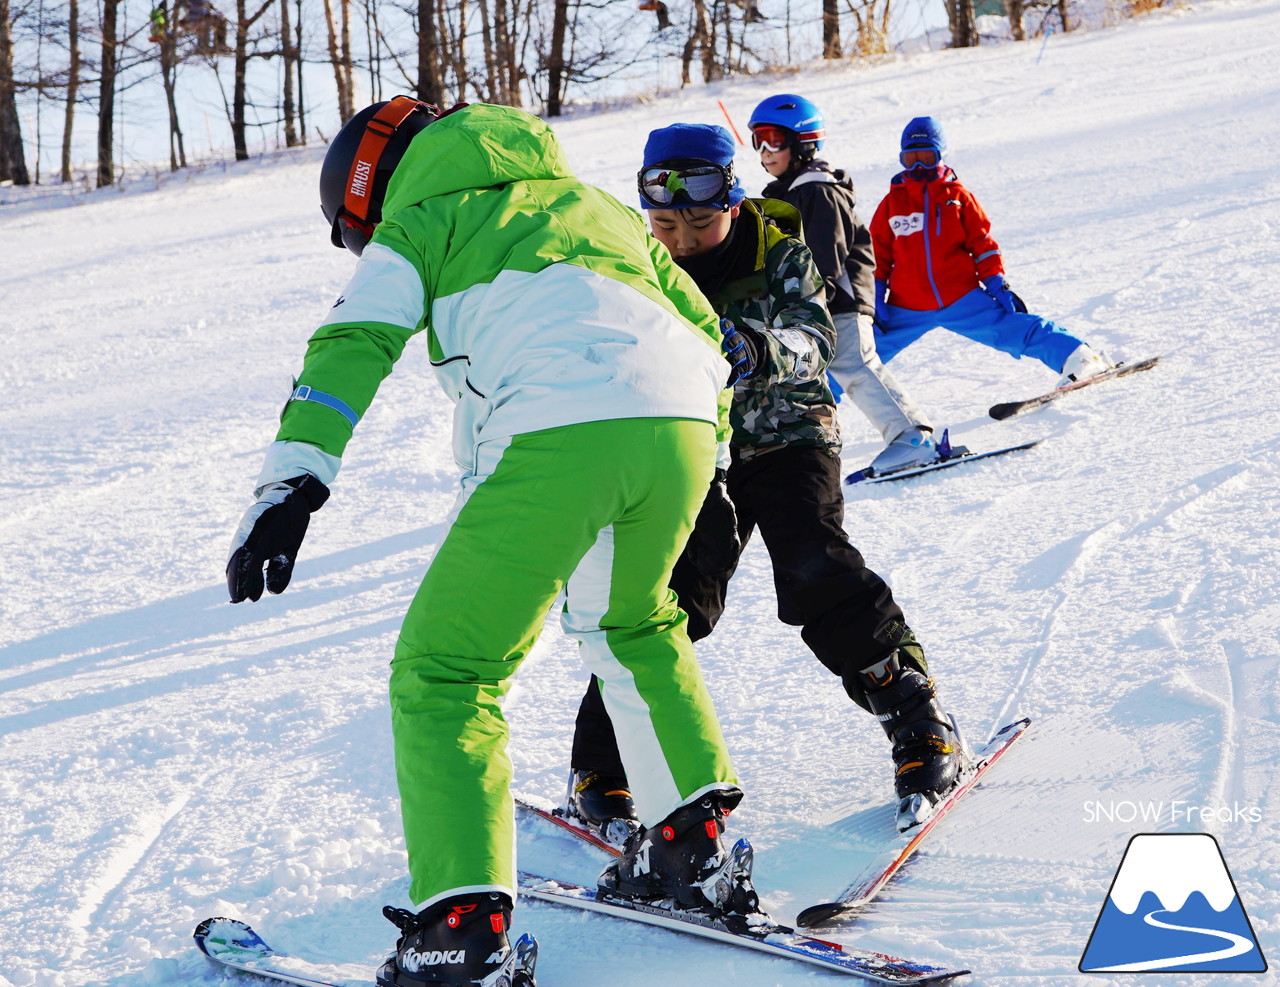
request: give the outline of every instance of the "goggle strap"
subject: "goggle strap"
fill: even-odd
[[[410,115],[421,107],[429,113],[434,109],[430,104],[399,94],[381,108],[367,123],[349,172],[344,199],[344,211],[362,228],[367,226],[369,210],[378,163],[386,147],[398,128]]]

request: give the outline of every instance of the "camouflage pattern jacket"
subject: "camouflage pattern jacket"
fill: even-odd
[[[818,445],[838,455],[840,440],[834,399],[827,384],[825,370],[834,353],[835,330],[823,300],[823,283],[807,246],[800,239],[800,216],[793,206],[775,199],[748,199],[744,201],[730,241],[713,253],[681,263],[697,282],[719,315],[740,326],[748,326],[760,332],[769,352],[762,359],[768,366],[761,374],[737,385],[730,411],[733,449],[740,461],[786,445]]]

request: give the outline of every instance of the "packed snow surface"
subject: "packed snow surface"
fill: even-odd
[[[1032,415],[992,423],[987,406],[1051,388],[1053,372],[935,331],[893,362],[898,379],[974,450],[1044,438],[1035,449],[897,484],[849,490],[846,529],[872,566],[888,578],[930,655],[942,697],[975,742],[1018,715],[1034,717],[1033,731],[934,835],[870,911],[825,933],[837,940],[973,971],[975,984],[1057,984],[1071,980],[1130,836],[1142,832],[1205,832],[1216,836],[1265,954],[1280,962],[1280,647],[1280,478],[1275,341],[1280,328],[1280,76],[1274,64],[1280,0],[1225,0],[1180,8],[1091,33],[735,82],[557,126],[577,172],[629,202],[646,131],[678,120],[720,122],[719,97],[741,129],[757,100],[777,90],[802,92],[826,110],[829,159],[852,172],[868,219],[894,171],[898,134],[909,117],[930,112],[946,123],[952,165],[993,216],[1013,285],[1030,305],[1120,358],[1163,357],[1157,369],[1084,390]],[[400,619],[429,561],[454,495],[447,403],[432,379],[425,345],[412,346],[356,434],[329,503],[314,519],[292,587],[255,605],[228,606],[222,574],[226,551],[308,337],[351,272],[352,257],[331,247],[317,205],[318,149],[129,190],[1,207],[0,551],[7,579],[0,597],[0,987],[230,984],[191,947],[191,928],[210,914],[243,918],[279,948],[372,968],[395,940],[380,905],[408,905],[386,699],[387,664]],[[753,840],[764,903],[781,919],[838,892],[868,857],[867,835],[892,810],[887,742],[775,613],[768,558],[756,540],[732,586],[726,618],[699,652],[748,796],[729,831]],[[542,984],[836,983],[836,975],[639,926],[526,903],[516,923],[540,936]],[[553,619],[508,701],[517,787],[533,797],[560,798],[583,671]],[[553,834],[529,827],[521,839],[525,867],[590,881],[600,861]],[[853,407],[842,407],[848,471],[865,465],[881,444]],[[753,193],[765,179],[747,148],[737,163]],[[1174,975],[1160,984],[1210,984],[1212,976]]]

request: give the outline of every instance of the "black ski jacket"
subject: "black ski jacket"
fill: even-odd
[[[852,181],[843,170],[833,169],[824,161],[814,160],[796,173],[785,175],[769,183],[762,192],[765,197],[781,199],[793,205],[802,215],[803,237],[824,280],[828,308],[832,315],[853,312],[874,315],[874,257],[870,233],[856,213],[856,198]]]

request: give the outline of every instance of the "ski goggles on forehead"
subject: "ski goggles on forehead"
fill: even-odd
[[[929,168],[935,167],[939,163],[940,157],[938,151],[931,149],[915,149],[913,150],[905,150],[900,153],[900,162],[904,168],[910,170],[918,165]]]
[[[756,126],[752,131],[752,146],[755,151],[766,150],[776,153],[781,151],[788,147],[793,134],[785,128],[769,125]]]
[[[732,164],[726,167],[705,160],[690,160],[682,162],[670,162],[645,168],[638,173],[637,183],[640,196],[644,201],[657,208],[679,208],[683,206],[725,205],[734,180]]]

